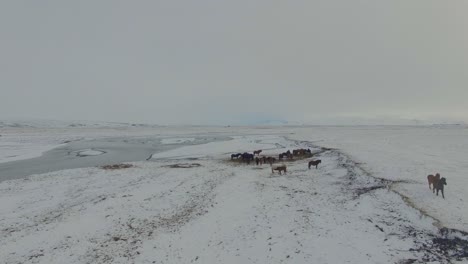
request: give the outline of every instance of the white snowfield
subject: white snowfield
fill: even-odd
[[[347,128],[320,127],[298,128],[214,128],[213,132],[238,135],[231,140],[184,147],[154,155],[150,161],[132,163],[133,168],[113,170],[94,168],[75,169],[31,176],[25,179],[0,182],[0,263],[427,263],[466,262],[467,234],[442,227],[468,231],[466,177],[468,168],[462,161],[467,153],[468,132],[464,129],[414,128],[381,128],[377,127]],[[248,165],[230,160],[230,154],[263,148],[262,155],[274,155],[297,148],[311,148],[315,158],[323,161],[317,168],[307,169],[307,160],[283,161],[287,166],[287,174],[272,173],[269,165]],[[446,198],[438,197],[428,189],[426,175],[436,171],[447,177]],[[201,132],[202,128],[177,130],[177,135]]]
[[[164,144],[179,144],[187,142],[191,142],[195,140],[194,138],[163,138],[162,140],[161,138],[161,143]]]
[[[413,205],[439,220],[443,226],[468,231],[468,127],[451,126],[431,127],[391,127],[383,126],[381,127],[316,127],[312,129],[297,129],[295,135],[290,135],[291,139],[308,140],[320,146],[336,148],[350,156],[371,174],[375,177],[402,182],[393,186],[394,190],[409,198]],[[428,184],[427,175],[438,173],[447,179],[445,190],[445,198],[432,196]]]

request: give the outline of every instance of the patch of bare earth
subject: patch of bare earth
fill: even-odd
[[[202,165],[198,163],[177,163],[179,164],[166,165],[161,167],[172,168],[190,168],[201,167]]]
[[[123,164],[123,163],[121,164],[105,165],[100,167],[101,169],[108,170],[113,170],[124,169],[136,167],[134,165],[130,164]]]

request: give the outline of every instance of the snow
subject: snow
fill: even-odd
[[[24,142],[23,143],[2,141],[0,144],[0,163],[34,158],[40,156],[45,152],[54,148],[62,146],[62,144],[49,144],[45,142],[41,144]]]
[[[77,135],[53,132],[52,134],[49,131],[40,129],[20,128],[8,128],[0,130],[0,163],[34,158],[40,156],[45,152],[58,147],[63,146],[65,142],[82,139],[82,137]]]
[[[164,144],[180,144],[188,142],[192,142],[196,139],[194,138],[163,138],[162,140],[161,138],[161,143]]]
[[[349,155],[363,166],[369,172],[376,177],[403,182],[394,186],[394,190],[409,198],[414,205],[440,221],[442,226],[468,231],[468,209],[466,205],[468,201],[468,164],[466,160],[468,153],[468,128],[456,126],[416,127],[394,126],[383,126],[381,127],[319,127],[295,129],[295,135],[289,135],[292,139],[312,141],[315,145],[336,148]],[[440,197],[435,197],[429,189],[426,175],[438,173],[447,179],[447,186],[445,186],[445,200]]]
[[[210,132],[231,137],[227,140],[187,146],[155,154],[150,161],[133,162],[134,168],[108,171],[97,167],[58,171],[0,183],[0,259],[6,263],[394,263],[401,261],[448,262],[439,252],[430,253],[425,247],[436,247],[432,239],[439,236],[440,226],[468,230],[464,185],[466,165],[461,161],[466,155],[467,131],[462,129],[356,127],[352,128],[320,127],[277,127],[271,128],[209,128]],[[272,174],[269,166],[246,165],[230,160],[230,154],[263,149],[262,155],[276,155],[285,149],[310,148],[322,162],[317,168],[307,169],[307,160],[284,161],[289,171],[284,175]],[[49,130],[40,132],[46,137],[83,138],[117,135],[138,136],[145,134],[162,134],[165,138],[182,139],[205,133],[202,128],[159,128],[155,130]],[[446,198],[437,197],[428,190],[425,175],[437,171],[447,177]],[[173,168],[169,165],[195,163],[201,166]],[[27,139],[35,145],[34,132],[29,132]],[[463,237],[462,233],[451,232],[450,236]],[[90,149],[84,153],[98,154]]]
[[[217,142],[212,142],[204,144],[199,149],[192,146],[186,146],[160,153],[153,154],[151,159],[185,159],[189,158],[212,157],[212,158],[222,156],[229,157],[233,153],[248,152],[252,153],[254,150],[263,149],[262,155],[274,154],[279,149],[286,149],[281,147],[286,141],[281,138],[273,136],[263,136],[263,140],[261,141],[255,136],[234,136],[230,139],[232,140],[224,141],[222,145]]]

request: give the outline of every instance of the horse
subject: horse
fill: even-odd
[[[286,158],[291,159],[293,158],[293,154],[288,150],[289,151],[279,154],[279,159],[282,160],[284,156],[285,157],[288,157]]]
[[[307,150],[305,149],[299,149],[298,151],[298,155],[302,156],[306,154],[307,152]]]
[[[231,154],[231,159],[236,158],[237,158],[243,154],[239,153],[236,153],[238,154]]]
[[[286,165],[282,164],[284,165],[273,167],[272,168],[272,173],[274,173],[274,170],[277,170],[281,176],[281,171],[284,171],[285,175],[287,171],[286,169]]]
[[[436,191],[436,195],[438,196],[438,192],[441,191],[442,196],[445,200],[444,193],[444,185],[447,185],[446,180],[446,178],[442,177],[444,178],[442,178],[436,182],[434,186],[433,184],[433,189],[437,190]]]
[[[251,163],[249,162],[254,160],[254,155],[246,152],[241,155],[242,160],[247,162],[247,164],[249,164]]]
[[[429,188],[431,191],[431,183],[433,187],[432,189],[434,193],[435,192],[434,188],[437,183],[440,179],[440,174],[438,173],[437,172],[435,176],[433,175],[429,175],[427,176]]]
[[[265,159],[267,160],[267,161],[270,165],[271,166],[275,161],[276,163],[276,159],[273,157],[269,157]]]
[[[316,170],[318,168],[318,164],[322,163],[321,162],[321,160],[311,160],[313,161],[309,161],[308,166],[308,167],[310,170],[311,166],[316,166]]]
[[[262,165],[262,159],[258,157],[255,157],[255,159],[256,165],[260,165],[258,164]]]
[[[311,153],[310,149],[305,149],[301,148],[303,149],[297,149],[293,150],[293,156],[303,156],[307,154],[308,153],[310,154]]]
[[[263,150],[257,150],[253,151],[254,156],[255,154],[259,155],[262,151]]]

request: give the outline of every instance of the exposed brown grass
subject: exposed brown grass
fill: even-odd
[[[120,164],[106,165],[100,167],[105,170],[110,170],[125,169],[134,167],[134,165],[130,164],[125,164],[121,163],[123,164]]]
[[[163,166],[161,167],[174,168],[191,168],[203,166],[201,164],[197,163],[177,163],[179,164],[175,164]]]

